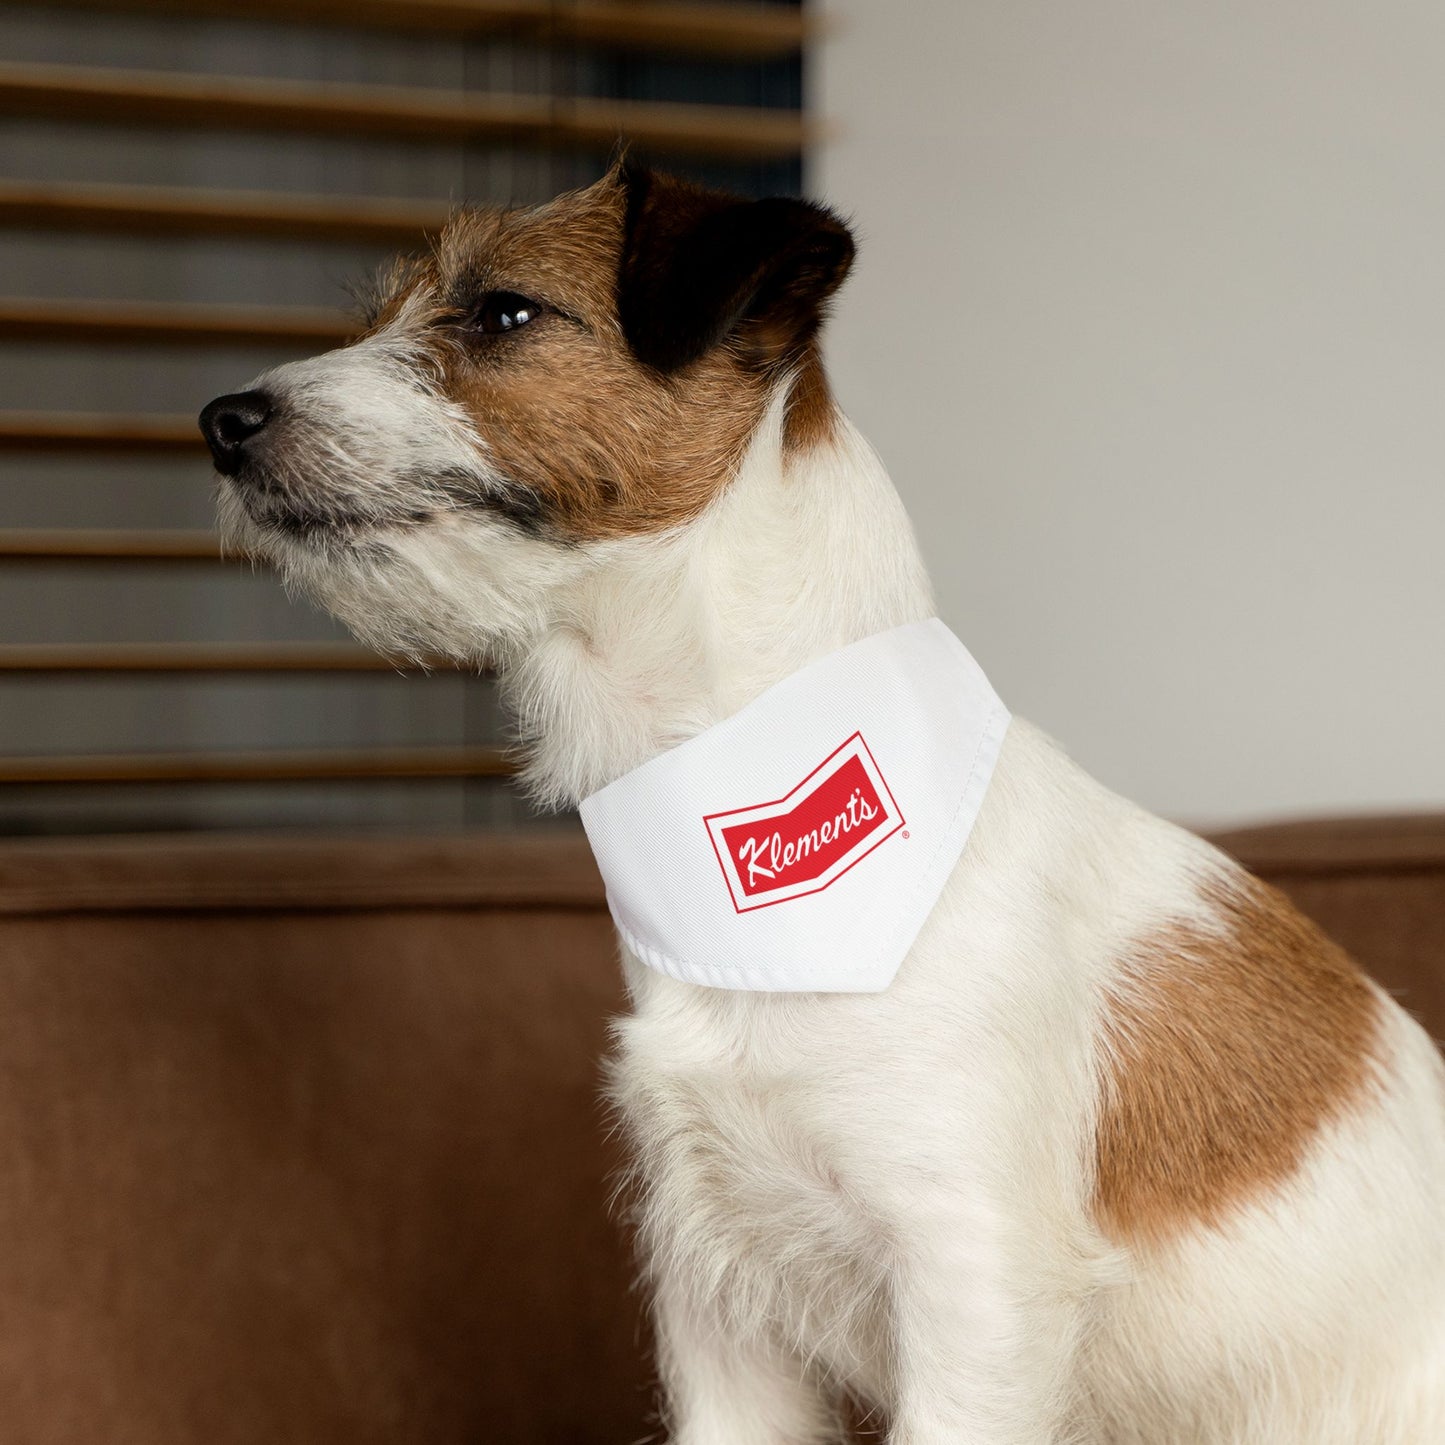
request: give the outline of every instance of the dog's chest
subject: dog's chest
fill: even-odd
[[[812,1069],[784,1041],[768,1042],[766,1012],[718,995],[685,1015],[645,1008],[622,1025],[614,1074],[615,1096],[626,1120],[639,1167],[645,1245],[655,1264],[707,1285],[736,1324],[776,1335],[864,1390],[879,1388],[886,1305],[883,1237],[869,1214],[866,1193],[849,1167],[847,1088]]]

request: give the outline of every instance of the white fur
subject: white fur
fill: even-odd
[[[1231,867],[1207,845],[1108,794],[1028,724],[1015,721],[968,849],[894,985],[881,996],[785,995],[712,991],[675,982],[625,959],[634,1013],[618,1024],[613,1093],[634,1145],[672,1439],[679,1445],[801,1445],[835,1439],[835,1401],[845,1389],[883,1411],[895,1445],[1412,1445],[1445,1440],[1445,1090],[1435,1049],[1390,1003],[1380,1097],[1324,1134],[1289,1187],[1241,1209],[1222,1232],[1199,1229],[1147,1256],[1110,1244],[1090,1216],[1093,1126],[1099,1105],[1100,1015],[1132,941],[1172,919],[1210,924],[1199,885]],[[374,643],[496,660],[530,752],[530,783],[546,800],[569,803],[736,710],[767,686],[831,649],[935,610],[907,520],[877,457],[845,422],[834,443],[784,462],[779,395],[732,484],[700,519],[668,535],[563,547],[470,512],[380,533],[359,551],[262,533],[233,506],[232,526]],[[368,474],[397,475],[395,416],[433,416],[424,386],[400,399],[369,392]],[[346,395],[354,379],[327,360],[273,376],[271,386]],[[437,445],[461,444],[444,416]]]

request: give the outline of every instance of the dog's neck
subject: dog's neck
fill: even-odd
[[[781,396],[763,420],[733,482],[704,515],[672,535],[607,544],[593,569],[568,587],[550,625],[505,668],[502,682],[518,718],[528,755],[526,778],[539,800],[568,806],[653,757],[735,713],[768,687],[820,656],[874,633],[934,614],[931,591],[906,514],[879,458],[841,414],[826,440],[797,453],[785,445]]]

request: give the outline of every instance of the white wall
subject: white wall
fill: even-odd
[[[1288,814],[1445,806],[1445,6],[1401,0],[1234,0],[1081,4],[1046,0],[826,0],[836,28],[813,68],[811,102],[843,131],[818,157],[809,187],[854,217],[863,248],[830,330],[829,359],[839,397],[882,452],[911,510],[936,577],[943,614],[977,654],[1014,710],[1044,725],[1102,780],[1162,813],[1203,824]]]

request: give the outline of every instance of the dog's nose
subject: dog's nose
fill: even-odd
[[[241,393],[225,395],[210,402],[200,413],[199,424],[219,472],[227,476],[235,475],[241,467],[246,443],[265,427],[273,412],[272,399],[264,391],[249,391]]]

